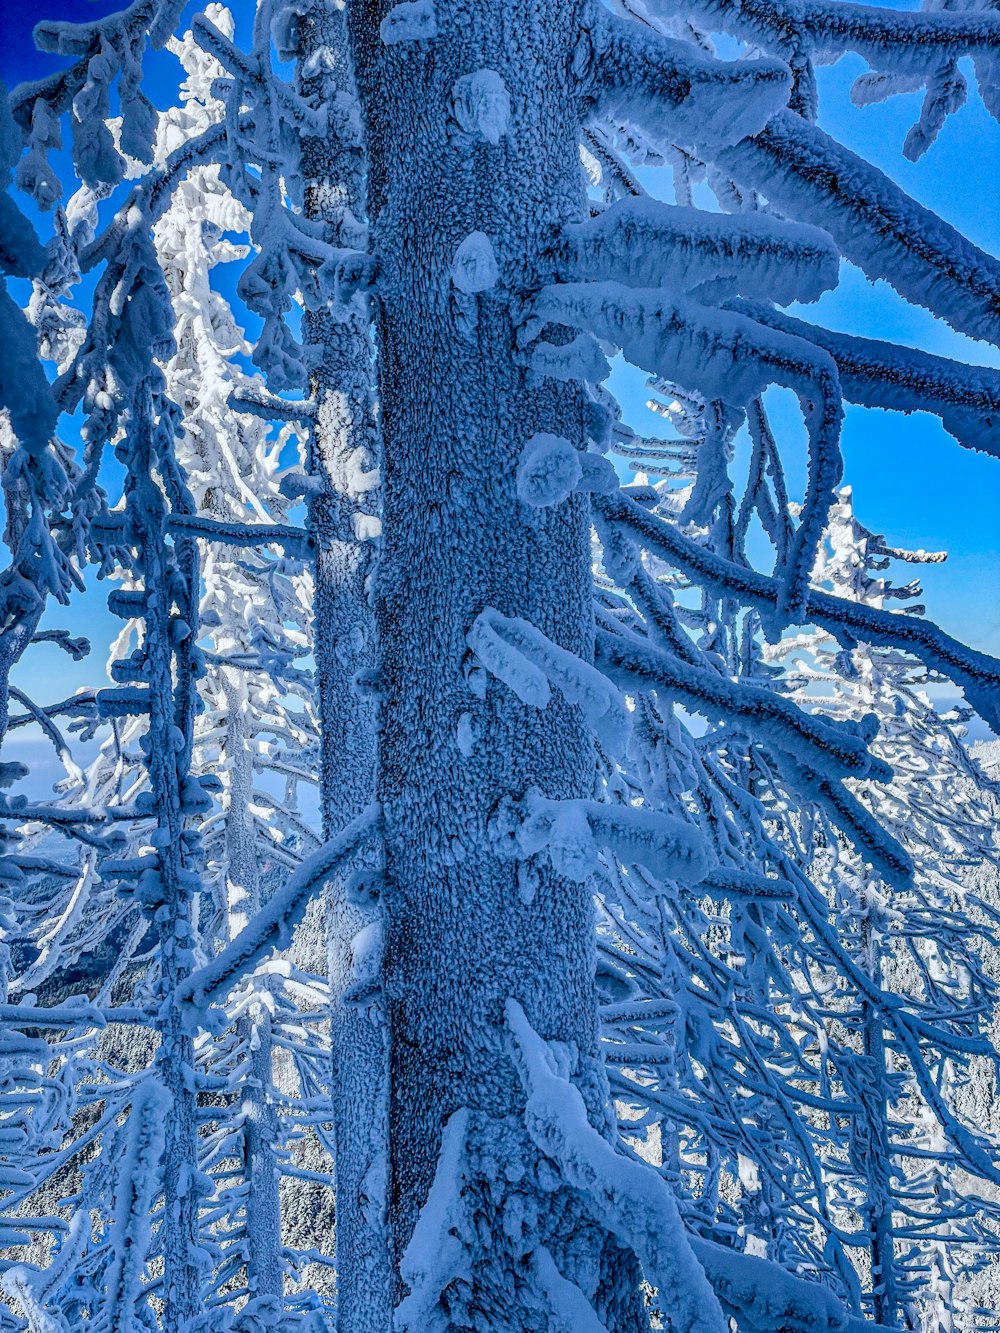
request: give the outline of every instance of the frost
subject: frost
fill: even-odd
[[[315,1333],[334,1316],[384,1331],[401,1282],[400,1329],[502,1326],[600,1333],[643,1322],[634,1277],[657,1289],[657,1320],[678,1333],[856,1333],[864,1316],[883,1328],[976,1320],[963,1271],[989,1261],[1000,1163],[993,1096],[996,903],[978,873],[999,862],[993,786],[966,750],[967,703],[1000,727],[1000,664],[925,620],[911,566],[942,558],[864,530],[839,479],[842,406],[934,413],[962,445],[999,456],[999,373],[782,314],[832,288],[846,260],[973,336],[998,335],[999,263],[818,128],[817,65],[851,52],[867,63],[854,103],[923,94],[903,155],[919,157],[963,100],[970,71],[996,114],[1000,17],[969,6],[908,12],[825,0],[635,0],[560,6],[471,3],[436,9],[380,0],[381,43],[345,3],[277,0],[238,25],[215,3],[174,39],[180,0],[141,0],[116,15],[38,26],[39,44],[71,58],[0,105],[0,447],[9,558],[0,580],[0,737],[48,745],[62,775],[51,798],[28,793],[47,767],[0,762],[0,1173],[10,1327],[218,1333]],[[111,579],[109,610],[123,622],[104,686],[36,701],[35,644],[82,659],[83,642],[48,626],[53,610]],[[644,437],[621,417],[609,357],[642,369],[665,431]],[[6,188],[9,173],[44,211],[70,186],[42,247]],[[161,46],[182,63],[178,106],[152,108],[167,86]],[[801,424],[773,410],[775,385],[798,398]],[[329,1271],[335,1148],[337,1272]],[[413,1233],[398,1273],[389,1242]],[[100,752],[86,770],[72,756],[77,742]],[[940,700],[945,675],[965,698]]]
[[[521,803],[513,836],[514,855],[527,859],[546,849],[556,870],[579,883],[602,870],[596,855],[600,847],[624,864],[643,867],[656,878],[697,884],[703,880],[711,864],[711,856],[705,840],[697,828],[682,819],[649,809],[614,806],[586,800],[548,800],[532,789]],[[639,881],[635,890],[644,896],[648,890]]]
[[[444,1129],[434,1180],[400,1264],[400,1274],[410,1292],[396,1309],[394,1323],[397,1333],[420,1333],[438,1325],[440,1293],[458,1277],[467,1276],[469,1271],[466,1248],[455,1232],[461,1216],[461,1187],[466,1166],[465,1147],[469,1119],[468,1112],[460,1110],[450,1118]]]
[[[872,278],[885,277],[905,299],[929,309],[961,333],[993,341],[1000,337],[1000,261],[978,248],[945,222],[912,199],[880,171],[789,111],[774,117],[763,134],[726,149],[720,160],[739,182],[753,183],[783,212],[800,216],[831,233],[843,253]]]
[[[464,758],[469,758],[475,750],[477,738],[475,725],[471,713],[467,711],[461,714],[459,720],[456,731],[456,743],[460,752]]]
[[[404,0],[389,11],[380,24],[380,35],[384,44],[391,45],[403,42],[429,40],[437,35],[437,24],[435,7],[432,0]]]
[[[610,1228],[620,1242],[633,1250],[641,1261],[647,1280],[656,1287],[677,1333],[727,1333],[728,1323],[684,1232],[676,1202],[664,1180],[650,1167],[621,1155],[591,1126],[579,1089],[557,1073],[552,1054],[528,1022],[520,1005],[511,998],[506,1005],[507,1022],[513,1037],[519,1071],[527,1097],[524,1119],[533,1142],[557,1167],[564,1181],[573,1187],[596,1222]]]
[[[150,1080],[140,1086],[132,1101],[131,1112],[127,1120],[119,1159],[111,1251],[114,1257],[107,1280],[106,1303],[110,1312],[109,1333],[126,1333],[132,1322],[131,1312],[141,1293],[147,1250],[151,1237],[151,1211],[156,1192],[158,1169],[164,1142],[163,1123],[170,1101],[165,1090]]]
[[[483,232],[475,231],[467,236],[458,247],[452,263],[451,274],[453,285],[464,294],[471,295],[491,290],[498,282],[499,270],[491,241]]]
[[[599,79],[602,107],[659,133],[665,125],[673,142],[705,148],[734,144],[762,129],[788,102],[789,72],[781,62],[770,60],[722,62],[709,57],[692,45],[660,35],[655,29],[626,22],[601,12],[595,35],[600,54]]]
[[[544,433],[538,433],[529,438],[523,447],[517,469],[517,493],[522,502],[536,508],[543,508],[561,503],[579,486],[582,475],[579,451],[567,440],[562,437]]]
[[[279,943],[288,941],[293,927],[302,916],[316,885],[351,855],[371,833],[378,819],[378,807],[370,806],[344,828],[341,834],[325,843],[295,871],[247,926],[218,956],[186,979],[181,997],[195,1012],[191,1015],[195,1021],[211,998],[224,993],[243,975],[257,964]]]
[[[544,288],[530,305],[531,321],[553,319],[574,327],[587,327],[619,346],[631,363],[658,374],[675,376],[680,383],[733,408],[743,408],[772,382],[792,388],[799,398],[810,438],[809,485],[798,528],[791,540],[784,572],[787,611],[792,615],[801,608],[814,555],[824,526],[833,486],[841,479],[842,463],[839,442],[842,408],[836,366],[829,354],[812,344],[766,326],[754,324],[744,316],[724,309],[718,310],[663,291],[596,282],[559,284]],[[713,450],[706,449],[698,484],[715,498],[727,489],[725,447],[731,424],[720,413],[712,436]]]
[[[495,146],[509,132],[511,107],[508,89],[502,77],[496,70],[485,68],[463,76],[456,81],[452,91],[452,109],[454,118],[461,131],[471,135],[477,134]]]
[[[350,950],[352,970],[350,987],[342,995],[346,1003],[359,1003],[370,998],[380,984],[384,941],[382,924],[380,920],[370,922],[353,936],[350,943]]]
[[[490,607],[477,617],[466,641],[489,671],[511,688],[523,702],[544,709],[550,698],[550,684],[554,684],[568,701],[581,707],[591,727],[610,754],[620,753],[627,740],[630,723],[623,699],[616,687],[595,667],[555,644],[530,623],[520,618],[503,616]]]
[[[610,461],[599,454],[588,452],[578,455],[581,472],[581,478],[577,490],[601,494],[611,494],[617,491],[619,484],[617,474],[613,465]]]
[[[661,203],[649,198],[620,200],[589,221],[568,227],[556,251],[558,271],[564,280],[619,281],[634,287],[663,287],[689,294],[704,286],[717,299],[730,294],[757,295],[780,304],[813,301],[838,283],[839,255],[831,237],[819,229],[785,221],[762,213],[745,213],[732,216]]]
[[[540,379],[549,378],[562,381],[577,380],[598,384],[607,379],[611,372],[610,363],[594,337],[588,333],[580,333],[569,342],[556,345],[548,342],[539,342],[532,351],[530,364],[533,375]]]
[[[468,643],[483,667],[514,692],[523,703],[536,708],[546,708],[551,697],[549,683],[543,670],[523,654],[512,648],[492,625],[492,617],[485,615],[478,616],[468,636]]]

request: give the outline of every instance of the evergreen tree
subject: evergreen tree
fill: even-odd
[[[140,90],[146,48],[168,43],[179,7],[141,0],[97,23],[41,25],[38,40],[76,63],[10,101],[27,149],[21,182],[51,204],[57,182],[44,161],[68,112],[76,167],[103,222],[79,247],[81,270],[99,270],[89,327],[53,387],[62,412],[84,403],[89,484],[108,446],[125,467],[124,506],[89,522],[90,555],[132,579],[115,603],[144,633],[96,704],[104,717],[142,715],[143,790],[131,814],[149,849],[98,861],[150,913],[156,940],[155,1076],[132,1083],[100,1285],[108,1319],[192,1332],[207,1322],[209,1183],[201,1169],[193,1037],[233,1015],[233,990],[271,955],[320,896],[330,903],[340,1328],[444,1328],[645,1328],[647,1288],[675,1330],[848,1328],[862,1300],[829,1182],[844,1135],[820,1164],[813,1126],[867,1070],[875,1095],[852,1101],[850,1132],[886,1133],[894,1042],[933,1118],[925,1140],[985,1180],[999,1179],[991,1144],[955,1117],[945,1083],[961,1056],[983,1052],[965,1001],[926,969],[917,1003],[895,1004],[868,913],[855,949],[840,941],[812,842],[820,829],[854,876],[908,891],[915,859],[855,787],[890,781],[872,717],[840,717],[784,689],[757,666],[762,644],[813,625],[849,648],[908,653],[954,682],[987,721],[996,723],[1000,665],[923,621],[815,588],[812,575],[839,479],[842,402],[936,413],[961,444],[996,452],[997,373],[803,324],[775,307],[817,299],[847,258],[967,335],[996,339],[1000,265],[819,129],[814,64],[852,50],[872,65],[858,100],[925,87],[925,107],[904,151],[923,152],[964,93],[957,59],[971,54],[984,98],[995,109],[998,20],[975,11],[909,13],[837,4],[744,11],[566,0],[351,0],[346,6],[260,7],[244,50],[216,12],[193,20],[193,36],[226,72],[213,86],[226,116],[194,118],[165,157],[156,155],[156,113]],[[281,542],[313,541],[323,842],[258,907],[212,957],[196,951],[210,799],[194,768],[202,545],[255,550]],[[236,523],[216,510],[218,451],[179,458],[185,425],[200,425],[201,398],[167,393],[165,375],[184,368],[184,280],[171,291],[153,242],[186,180],[210,166],[248,215],[253,254],[237,290],[260,329],[251,354],[269,389],[238,387],[236,408],[310,425],[307,527]],[[619,484],[606,454],[650,451],[619,421],[602,344],[673,386],[693,481],[687,492]],[[633,1065],[664,1067],[667,1178],[616,1148],[598,1005],[600,975],[610,1033],[653,1022]],[[798,397],[809,464],[802,504],[792,505],[763,396],[775,384]],[[870,1310],[891,1319],[911,1289],[887,1292],[886,1174],[875,1163],[857,1204],[877,1266]],[[716,1081],[695,1150],[702,1211],[684,1204],[685,1140],[670,1141],[701,1065]],[[722,1180],[718,1137],[727,1104],[751,1092],[757,1126],[730,1133],[724,1152],[746,1157],[741,1198]],[[592,911],[595,889],[622,944],[599,973]],[[645,195],[635,164],[669,164],[675,203]],[[732,449],[745,423],[751,444],[750,484],[736,501]],[[262,666],[280,689],[283,621],[269,620]],[[754,567],[745,539],[755,518],[774,548],[770,571]],[[703,949],[705,898],[720,902],[721,958]],[[827,1049],[827,994],[837,1018],[865,1047]],[[737,1248],[757,1193],[761,1235],[768,1256]],[[74,829],[113,817],[101,806],[46,816]],[[221,681],[231,682],[239,638],[214,648]],[[219,438],[238,455],[249,438],[235,411]],[[677,728],[678,708],[708,720],[708,742]],[[717,60],[708,32],[722,29],[740,58]],[[661,922],[652,970],[637,945]],[[146,1218],[158,1196],[157,1268]],[[693,207],[701,179],[722,209]],[[127,160],[150,166],[119,191]],[[219,721],[240,701],[224,684]],[[299,60],[290,84],[274,56]],[[652,995],[635,979],[658,968]]]

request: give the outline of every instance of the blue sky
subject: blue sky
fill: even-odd
[[[982,649],[1000,655],[1000,462],[960,448],[934,418],[849,409],[844,429],[845,481],[853,486],[856,511],[861,521],[899,546],[949,551],[947,563],[920,571],[928,614],[953,634]],[[1000,252],[1000,126],[991,120],[976,92],[971,66],[964,70],[971,86],[968,105],[948,120],[936,145],[915,165],[902,158],[901,144],[919,109],[920,94],[897,97],[883,105],[858,110],[849,104],[850,83],[867,67],[857,57],[847,57],[835,66],[819,70],[822,125],[840,140],[888,172],[903,188],[993,254]],[[979,364],[1000,365],[996,350],[961,336],[895,295],[887,283],[871,284],[860,272],[845,264],[839,288],[808,309],[806,317],[834,328],[885,338]],[[62,62],[33,50],[31,28],[42,17],[83,21],[119,7],[104,0],[0,0],[3,40],[0,44],[0,75],[9,88],[26,78],[39,78]],[[100,647],[121,624],[108,618],[101,588],[47,619],[93,637],[95,656],[77,667],[55,649],[40,651],[32,663],[33,693],[62,695],[102,674]],[[664,433],[665,422],[646,410],[645,376],[618,365],[611,380],[633,427],[647,434]],[[803,477],[793,449],[789,471],[793,486]],[[158,57],[158,69],[166,71],[170,57]],[[201,7],[190,4],[185,18]]]

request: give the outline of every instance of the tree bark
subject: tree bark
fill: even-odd
[[[523,1098],[504,1029],[503,1002],[516,997],[539,1034],[576,1052],[575,1076],[596,1123],[606,1125],[607,1089],[598,1052],[593,907],[590,889],[539,868],[532,894],[520,892],[517,867],[493,846],[487,823],[501,802],[535,785],[550,799],[590,797],[596,780],[593,744],[580,712],[557,697],[537,712],[496,682],[481,696],[469,685],[466,635],[484,607],[526,618],[564,649],[593,660],[589,504],[580,494],[548,509],[530,510],[517,499],[514,473],[525,441],[542,430],[586,444],[583,386],[534,379],[514,350],[517,298],[544,279],[544,248],[554,229],[586,215],[578,151],[581,88],[572,66],[584,8],[575,0],[460,0],[436,6],[436,36],[400,40],[387,0],[352,0],[349,23],[369,156],[369,212],[380,268],[376,304],[384,468],[384,530],[376,598],[382,716],[378,793],[384,812],[386,869],[384,986],[390,1037],[388,1220],[397,1299],[404,1294],[398,1267],[434,1177],[444,1124],[457,1109],[470,1108],[477,1155],[535,1169],[521,1119]],[[606,1235],[585,1224],[563,1192],[531,1197],[537,1236],[591,1298],[609,1329],[637,1327],[635,1269],[620,1263]],[[494,1217],[477,1260],[484,1328],[545,1328],[504,1237],[502,1195],[532,1190],[501,1178],[496,1194],[476,1199]],[[503,112],[479,120],[469,77],[480,71],[502,78],[511,108],[506,132],[493,143]],[[488,263],[452,274],[457,252],[474,232],[488,237],[498,272],[490,286]]]
[[[195,678],[191,654],[197,618],[198,563],[196,546],[189,540],[175,540],[171,563],[164,542],[164,522],[169,508],[152,478],[156,459],[153,437],[156,426],[150,380],[138,385],[136,409],[130,424],[131,452],[126,489],[126,511],[131,521],[145,593],[143,653],[151,716],[144,747],[157,830],[156,846],[161,900],[154,917],[159,931],[161,1006],[157,1071],[171,1098],[164,1126],[162,1251],[164,1264],[162,1317],[164,1333],[181,1333],[200,1311],[202,1270],[199,1230],[200,1199],[194,1177],[198,1164],[198,1136],[193,1041],[175,996],[190,971],[192,886],[198,836],[187,825],[183,786],[189,779],[195,699]],[[183,622],[189,627],[186,634],[174,635]]]
[[[311,386],[318,414],[312,437],[310,471],[317,488],[310,495],[309,523],[315,542],[315,647],[321,727],[320,792],[324,838],[331,838],[372,802],[377,756],[377,709],[374,695],[357,680],[375,666],[375,623],[368,585],[377,533],[377,436],[373,408],[373,349],[365,300],[305,314],[305,341],[320,350]],[[343,875],[329,883],[321,908],[306,923],[316,937],[325,928],[331,995],[331,1101],[335,1146],[337,1293],[337,1333],[387,1333],[392,1320],[384,1221],[386,1055],[384,1019],[377,991],[356,1004],[348,994],[354,978],[352,942],[372,915],[352,901]],[[299,90],[306,101],[331,108],[329,133],[303,143],[306,215],[324,224],[325,239],[334,246],[354,247],[357,224],[364,216],[364,167],[361,141],[335,113],[354,93],[342,7],[319,3],[302,11],[299,23]]]
[[[270,1015],[265,1005],[256,1002],[237,1021],[237,1032],[246,1045],[249,1069],[242,1100],[244,1123],[244,1172],[247,1185],[246,1223],[247,1285],[255,1298],[280,1298],[283,1293],[282,1242],[276,1147],[280,1127],[273,1098],[273,1047]],[[226,711],[225,757],[228,771],[225,835],[227,862],[226,889],[230,940],[236,937],[262,906],[256,837],[249,809],[253,786],[253,757],[247,723],[248,702],[245,678],[240,671],[222,671]]]

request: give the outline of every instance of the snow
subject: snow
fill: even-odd
[[[456,743],[463,758],[470,758],[475,749],[477,737],[471,712],[465,711],[460,716],[456,733]]]
[[[627,741],[630,724],[624,701],[615,686],[594,666],[555,644],[523,618],[504,616],[492,608],[487,608],[477,617],[466,641],[487,669],[516,693],[523,702],[537,708],[545,708],[551,696],[550,685],[555,685],[568,702],[581,708],[595,734],[611,755],[620,753]]]
[[[694,46],[665,36],[653,29],[618,19],[601,10],[594,26],[594,43],[600,108],[660,133],[666,130],[675,143],[707,149],[733,144],[762,129],[788,102],[789,72],[783,63],[770,60],[717,61]]]
[[[596,856],[600,846],[626,865],[641,866],[658,878],[694,884],[702,881],[709,869],[712,857],[705,840],[697,828],[683,819],[650,809],[614,806],[591,800],[549,800],[533,789],[526,794],[517,813],[521,823],[514,829],[514,844],[518,857],[529,858],[546,849],[556,871],[578,883],[603,870]],[[640,882],[636,891],[643,895],[646,891]]]
[[[485,1322],[613,1333],[634,1270],[601,1268],[616,1246],[634,1255],[675,1333],[856,1333],[839,1300],[882,1321],[956,1322],[959,1244],[979,1263],[992,1244],[976,1192],[999,1177],[984,1079],[970,1115],[955,1088],[989,1057],[991,901],[959,884],[956,866],[995,857],[994,794],[963,748],[960,710],[938,716],[925,696],[929,672],[945,672],[997,724],[1000,664],[938,630],[883,565],[927,561],[860,528],[839,485],[841,404],[935,414],[962,445],[997,456],[998,372],[782,315],[832,288],[846,260],[976,338],[1000,333],[1000,264],[815,126],[816,64],[852,51],[872,68],[855,86],[855,103],[925,91],[904,155],[918,157],[965,97],[965,56],[995,113],[998,16],[973,9],[900,11],[822,0],[629,0],[611,5],[374,5],[264,4],[246,34],[214,3],[174,40],[179,3],[137,4],[86,24],[41,24],[40,42],[74,61],[0,107],[0,270],[35,286],[24,319],[15,281],[0,289],[0,429],[10,562],[1,577],[0,728],[39,727],[66,773],[55,799],[26,804],[12,763],[0,837],[0,1020],[45,1034],[2,1041],[4,1235],[16,1248],[0,1324],[60,1333],[79,1322],[80,1273],[100,1330],[161,1323],[165,1333],[317,1328],[329,1322],[329,1139],[336,1140],[338,1321],[353,1333],[389,1328],[393,1282],[407,1285],[396,1326],[426,1333],[468,1319],[448,1307],[455,1290]],[[68,601],[98,576],[120,581],[108,604],[126,623],[111,651],[112,688],[44,708],[6,681],[34,679],[35,643],[84,652],[39,619],[47,599]],[[655,377],[650,389],[679,438],[641,438],[622,419],[608,384],[613,348]],[[53,219],[45,251],[6,189],[10,171],[43,212],[61,195],[66,127],[83,187]],[[796,394],[809,440],[806,485],[772,414],[772,384]],[[184,67],[181,105],[159,114],[145,96],[166,86],[145,55],[165,45]],[[50,1202],[57,1171],[76,1160],[78,1198]],[[88,772],[71,758],[77,735],[103,748]],[[322,844],[302,806],[315,785],[325,830]],[[641,469],[630,487],[598,449]],[[413,1230],[397,1276],[387,1252]],[[676,203],[647,196],[669,175]]]
[[[837,58],[845,51],[856,52],[880,72],[891,66],[894,76],[909,76],[916,89],[958,55],[987,54],[1000,38],[1000,26],[991,13],[931,11],[903,12],[881,7],[850,3],[825,3],[821,0],[779,0],[765,8],[732,5],[723,0],[697,0],[691,5],[673,0],[647,0],[647,9],[657,16],[697,17],[709,30],[730,33],[789,61],[802,58],[804,53]]]
[[[539,379],[548,378],[563,381],[587,381],[593,384],[599,384],[608,378],[611,372],[611,367],[607,357],[591,333],[579,333],[570,342],[557,344],[540,342],[534,346],[531,354],[530,365],[534,376]]]
[[[179,998],[193,1007],[192,1022],[203,1017],[208,1003],[227,992],[239,978],[251,969],[275,947],[290,939],[293,927],[303,917],[311,897],[320,883],[353,854],[378,825],[379,807],[372,805],[347,825],[339,835],[327,841],[311,856],[304,860],[240,934],[210,962],[191,974],[184,982]]]
[[[738,182],[757,188],[782,212],[800,217],[830,232],[843,254],[873,279],[883,277],[906,299],[931,311],[959,332],[988,341],[1000,339],[1000,261],[968,241],[958,231],[915,201],[879,170],[791,112],[782,112],[771,120],[763,134],[722,151],[719,160]]]
[[[164,1146],[164,1121],[170,1106],[167,1091],[150,1078],[141,1083],[132,1097],[119,1157],[111,1240],[112,1260],[106,1282],[106,1307],[110,1316],[107,1325],[109,1333],[128,1333],[133,1323],[133,1311],[141,1295],[147,1255],[152,1233],[152,1210],[157,1191],[158,1166]]]
[[[826,350],[836,361],[841,388],[846,399],[864,406],[908,413],[919,410],[937,414],[945,428],[962,445],[1000,458],[1000,372],[991,367],[970,365],[916,349],[828,330],[777,312],[756,303],[751,306],[740,303],[739,308],[761,322],[807,340]]]
[[[458,290],[467,295],[479,294],[491,290],[498,282],[499,272],[492,243],[486,235],[479,231],[473,231],[465,238],[456,250],[451,269],[452,282]]]
[[[515,693],[522,702],[532,707],[543,709],[547,706],[552,694],[545,673],[541,668],[510,645],[492,624],[492,618],[483,614],[478,617],[468,637],[469,645],[483,667]]]
[[[465,1247],[454,1231],[461,1216],[460,1194],[466,1161],[465,1148],[469,1117],[465,1110],[458,1110],[449,1120],[444,1129],[438,1161],[431,1190],[420,1212],[419,1219],[400,1262],[400,1275],[410,1290],[395,1310],[394,1323],[395,1333],[427,1333],[438,1326],[442,1313],[439,1303],[440,1293],[458,1277],[468,1275],[468,1262]]]
[[[547,1300],[550,1319],[549,1328],[558,1333],[609,1333],[579,1287],[561,1274],[549,1250],[543,1245],[539,1245],[532,1251],[531,1262],[536,1278]]]
[[[840,426],[843,413],[836,365],[828,353],[812,344],[726,309],[715,309],[658,289],[634,288],[611,282],[567,283],[546,287],[529,303],[529,332],[543,319],[589,329],[621,348],[630,363],[675,381],[733,409],[742,409],[773,382],[792,389],[799,398],[810,439],[809,478],[805,503],[785,561],[783,605],[790,617],[801,610],[815,551],[822,534],[833,488],[841,477]],[[726,422],[719,423],[714,452],[705,449],[706,466],[698,481],[713,494],[724,488]]]
[[[391,8],[381,22],[379,31],[384,44],[391,45],[406,42],[429,40],[437,35],[437,24],[435,7],[432,0],[405,0]]]
[[[692,1252],[704,1271],[726,1313],[736,1318],[747,1333],[768,1333],[777,1328],[790,1333],[816,1333],[844,1329],[847,1323],[843,1307],[830,1290],[814,1282],[806,1282],[759,1257],[737,1252],[698,1237],[690,1237]]]
[[[609,1228],[621,1244],[633,1250],[642,1263],[646,1279],[656,1288],[677,1333],[729,1333],[726,1319],[685,1234],[676,1202],[666,1183],[649,1166],[621,1155],[591,1124],[578,1088],[559,1074],[547,1046],[530,1025],[519,1002],[509,998],[505,1011],[526,1096],[525,1121],[533,1143],[557,1168],[564,1181],[572,1187],[596,1222]]]
[[[706,285],[716,298],[729,294],[758,297],[781,304],[814,301],[838,282],[839,255],[832,238],[823,231],[757,212],[728,215],[662,203],[649,197],[622,199],[587,221],[567,227],[556,249],[557,270],[562,281],[613,281],[640,288],[665,287],[684,295]]]
[[[495,146],[509,133],[511,109],[509,92],[501,74],[494,69],[484,68],[462,76],[455,83],[452,90],[452,114],[460,130],[467,134],[480,136],[487,142]]]
[[[0,364],[0,402],[9,412],[13,431],[24,448],[34,453],[40,453],[48,443],[54,430],[57,414],[50,390],[36,359],[36,339],[33,330],[8,294],[4,281],[0,277],[0,338],[5,352]]]
[[[45,449],[55,428],[56,410],[47,381],[37,359],[37,336],[9,294],[4,275],[25,277],[38,275],[45,265],[46,255],[31,224],[14,202],[7,190],[10,168],[17,162],[21,147],[20,134],[11,116],[5,97],[0,97],[0,344],[5,349],[0,364],[0,404],[8,410],[14,433],[24,449],[36,457]]]
[[[543,508],[562,503],[578,486],[583,474],[578,450],[565,438],[547,433],[537,433],[526,440],[517,467],[517,494],[524,503],[536,508]]]

